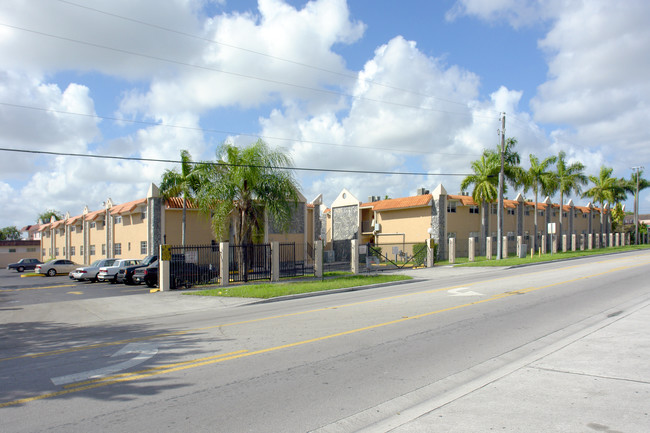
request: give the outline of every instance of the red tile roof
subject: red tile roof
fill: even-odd
[[[369,207],[376,211],[389,210],[393,210],[417,207],[421,207],[430,205],[432,198],[432,194],[425,194],[416,196],[402,198],[381,200],[378,201],[361,204],[360,207]]]
[[[166,205],[167,209],[183,209],[183,201],[182,197],[172,197],[166,200]],[[186,204],[186,209],[198,209],[198,207],[195,202],[195,201],[191,199],[187,199]]]
[[[99,217],[103,217],[105,213],[105,209],[101,209],[96,211],[90,212],[84,216],[84,220],[87,221],[94,221],[98,219]]]
[[[79,215],[74,217],[69,218],[66,222],[66,225],[74,225],[77,221],[83,217],[83,215]]]
[[[118,205],[112,207],[110,211],[110,215],[118,215],[131,212],[138,206],[146,203],[147,199],[143,198],[138,200],[133,201]]]

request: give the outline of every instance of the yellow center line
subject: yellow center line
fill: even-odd
[[[23,288],[11,289],[0,289],[0,292],[15,292],[31,290],[40,290],[56,288],[73,287],[77,286],[74,284],[66,284],[64,285],[56,285],[52,286],[34,287]]]
[[[230,360],[238,359],[327,340],[401,323],[488,302],[505,299],[514,295],[521,294],[595,277],[619,271],[647,265],[649,263],[642,263],[633,265],[623,266],[606,271],[550,284],[497,294],[484,299],[432,311],[350,330],[287,344],[251,351],[244,350],[165,365],[129,373],[125,373],[104,378],[72,384],[66,389],[54,392],[7,402],[0,404],[0,408],[63,395],[106,386],[114,384],[144,379],[149,377],[218,363]]]
[[[260,318],[196,328],[181,331],[158,334],[150,336],[79,346],[70,348],[38,353],[27,354],[4,358],[0,358],[0,362],[25,358],[34,358],[64,354],[80,351],[126,344],[132,342],[144,341],[187,334],[194,332],[226,327],[263,322],[264,321],[286,318],[343,308],[419,295],[435,293],[487,283],[515,278],[521,278],[521,275],[513,275],[484,280],[465,283],[453,286],[408,293],[339,305],[297,312],[264,317]],[[588,265],[589,264],[576,264],[557,269],[556,271],[571,269]],[[599,261],[598,263],[604,263],[624,260],[620,258]],[[547,273],[547,270],[527,273],[526,276]],[[644,262],[637,265],[631,265],[634,267],[650,263],[650,262]],[[641,255],[633,257],[644,257]],[[563,284],[566,282],[560,282],[559,284]],[[592,274],[592,276],[601,274]]]

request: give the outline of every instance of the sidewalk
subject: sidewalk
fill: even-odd
[[[650,302],[646,301],[643,305],[611,313],[607,320],[594,325],[563,341],[524,360],[517,366],[509,366],[480,383],[467,384],[465,389],[427,401],[393,416],[362,431],[411,433],[418,432],[553,432],[607,432],[644,433],[650,431],[650,325]]]

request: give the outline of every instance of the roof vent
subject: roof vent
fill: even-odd
[[[415,195],[424,195],[429,194],[429,190],[428,190],[424,188],[418,188],[417,190],[417,194]]]

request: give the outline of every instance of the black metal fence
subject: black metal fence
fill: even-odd
[[[220,253],[218,244],[209,245],[171,246],[172,259],[170,263],[170,280],[172,289],[182,287],[189,287],[200,284],[218,283],[219,275]]]
[[[424,266],[426,264],[427,252],[427,247],[425,242],[421,243],[390,243],[374,245],[371,244],[367,245],[367,253],[365,256],[361,255],[360,260],[362,260],[361,266],[364,267],[363,259],[367,269],[378,270],[385,270]]]
[[[243,282],[263,280],[271,280],[271,248],[270,244],[251,244],[249,245],[231,245],[229,255],[229,281],[234,282]]]

